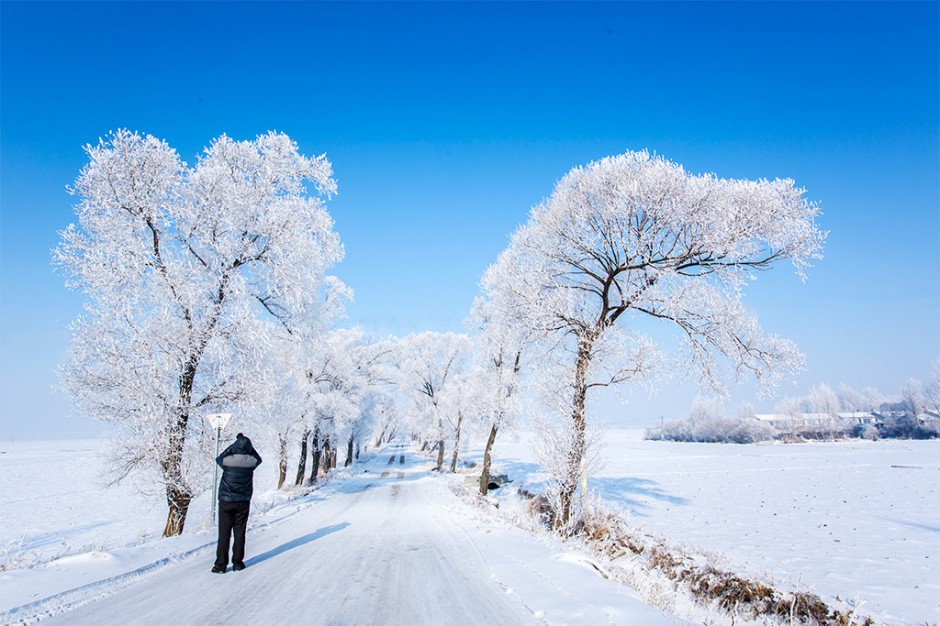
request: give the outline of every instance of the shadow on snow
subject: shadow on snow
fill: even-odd
[[[672,495],[664,491],[657,482],[648,479],[624,477],[620,478],[599,477],[589,479],[589,488],[596,491],[603,500],[624,507],[631,515],[646,516],[645,511],[651,507],[644,500],[654,499],[679,506],[687,505],[689,501],[682,497]]]
[[[931,525],[915,522],[891,518],[883,517],[880,518],[888,522],[893,523],[920,530],[936,533],[940,533],[940,526]]]
[[[245,562],[246,566],[255,565],[278,555],[344,529],[351,525],[347,521],[322,528],[312,533],[297,538],[249,559]]]

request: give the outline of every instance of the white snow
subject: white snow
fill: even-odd
[[[102,467],[99,441],[4,444],[0,460],[3,481],[1,542],[5,546],[23,545],[20,555],[14,546],[4,555],[5,571],[0,572],[0,623],[191,624],[251,623],[378,624],[684,624],[644,604],[633,591],[601,576],[592,558],[547,537],[536,537],[493,518],[454,495],[450,485],[454,478],[430,473],[431,461],[409,449],[386,451],[338,473],[321,489],[288,501],[285,494],[263,489],[272,484],[277,463],[265,463],[259,470],[248,533],[246,571],[211,574],[216,536],[206,523],[210,507],[206,496],[194,501],[184,535],[170,539],[154,538],[163,525],[163,509],[125,487],[103,487],[95,480]],[[387,462],[392,454],[405,454],[405,464]]]
[[[641,431],[613,430],[604,434],[603,467],[588,486],[607,503],[626,512],[634,526],[666,539],[670,544],[690,546],[716,554],[726,569],[769,578],[782,587],[812,591],[827,600],[861,601],[859,611],[887,624],[940,624],[940,441],[905,441],[895,440],[763,445],[703,444],[643,441]],[[544,478],[535,465],[532,433],[523,433],[515,442],[505,437],[496,442],[494,472],[510,474],[514,488],[524,487],[537,493]],[[508,489],[496,498],[509,498]]]
[[[463,501],[449,488],[453,478],[428,472],[433,460],[405,449],[406,463],[388,465],[388,450],[333,475],[329,483],[308,495],[273,490],[277,468],[273,453],[258,471],[248,538],[247,570],[210,575],[215,543],[207,494],[195,500],[182,537],[159,539],[166,513],[159,497],[144,497],[129,487],[102,485],[102,441],[4,442],[0,447],[0,623],[127,623],[130,614],[140,623],[221,623],[236,605],[244,612],[244,623],[397,624],[445,623],[636,624],[682,623],[642,603],[633,591],[604,577],[604,563],[547,537],[530,535]],[[613,430],[606,434],[605,466],[589,484],[607,503],[625,511],[636,526],[676,544],[707,550],[729,570],[771,578],[776,584],[863,603],[858,611],[886,624],[940,624],[940,441],[869,441],[775,445],[687,444],[643,441],[636,431]],[[513,483],[491,494],[508,510],[516,488],[538,489],[544,478],[534,461],[531,432],[514,439],[501,435],[496,444],[494,473],[508,473]]]

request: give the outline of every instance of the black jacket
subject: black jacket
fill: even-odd
[[[219,501],[250,501],[253,491],[253,473],[263,460],[254,448],[249,438],[239,434],[235,441],[222,452],[216,459],[217,464],[223,468],[218,494]]]

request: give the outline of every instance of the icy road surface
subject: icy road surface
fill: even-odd
[[[57,577],[76,585],[45,598],[15,607],[0,615],[2,623],[85,624],[321,624],[325,625],[518,624],[640,624],[648,626],[685,623],[644,604],[632,591],[602,576],[587,556],[546,539],[486,519],[452,493],[446,478],[431,474],[428,460],[402,445],[379,454],[343,479],[336,479],[320,490],[250,521],[244,571],[211,574],[215,538],[206,533],[196,547],[141,565],[140,558],[96,552],[30,571],[32,576]],[[125,570],[113,573],[125,561]]]

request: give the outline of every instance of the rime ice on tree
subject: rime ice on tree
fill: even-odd
[[[697,372],[701,385],[719,392],[725,391],[723,364],[729,363],[733,378],[752,373],[765,387],[772,388],[784,372],[800,368],[803,359],[791,342],[763,334],[756,320],[747,314],[741,302],[742,290],[758,271],[790,259],[800,277],[820,252],[825,236],[814,223],[819,210],[791,180],[728,180],[709,175],[690,175],[679,165],[644,152],[629,152],[573,169],[556,186],[551,196],[532,210],[529,222],[519,229],[485,279],[489,297],[505,318],[538,335],[559,366],[552,384],[556,405],[570,418],[565,433],[560,433],[555,467],[559,527],[572,524],[571,507],[585,451],[585,401],[591,388],[649,378],[665,365],[665,356],[650,338],[630,329],[631,320],[646,318],[665,322],[678,332],[683,344],[674,370]]]
[[[211,143],[193,167],[188,167],[163,140],[119,129],[97,145],[85,147],[90,159],[75,182],[77,225],[68,226],[55,253],[55,262],[68,273],[68,285],[88,295],[87,313],[74,322],[71,360],[62,370],[63,384],[78,406],[92,417],[118,426],[117,464],[122,475],[140,469],[153,472],[165,489],[169,513],[164,535],[182,533],[190,500],[207,485],[205,461],[210,439],[202,419],[190,419],[196,412],[256,402],[276,385],[277,375],[265,360],[272,338],[282,332],[316,327],[323,310],[323,292],[339,287],[338,281],[326,281],[325,272],[342,258],[343,250],[323,201],[337,191],[331,165],[325,156],[305,157],[285,134],[269,133],[251,141],[235,141],[223,135]],[[308,195],[306,185],[312,185],[315,195]]]

